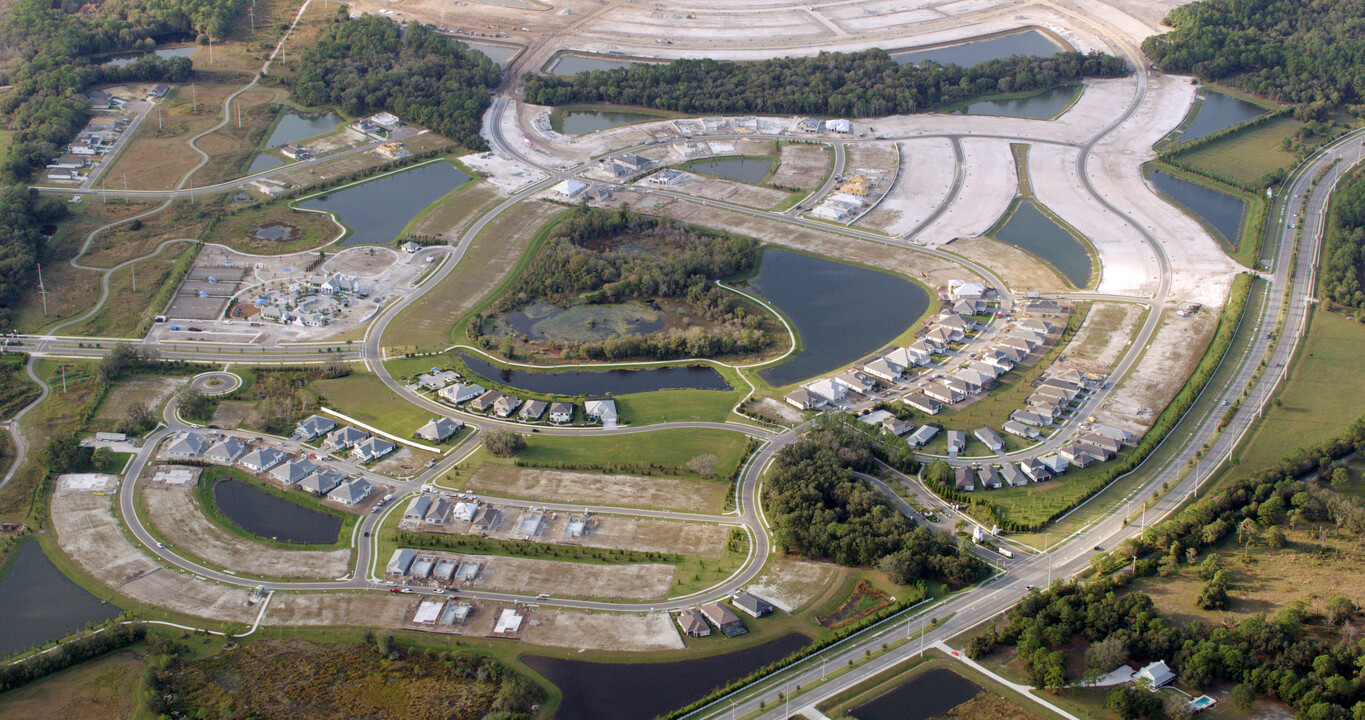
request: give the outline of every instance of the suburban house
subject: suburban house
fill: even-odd
[[[561,197],[569,199],[577,198],[581,194],[588,188],[587,184],[581,181],[572,179],[567,179],[553,186],[552,192]]]
[[[978,315],[985,311],[986,307],[985,303],[978,299],[958,299],[953,303],[952,308],[953,312],[960,315]]]
[[[939,348],[946,348],[950,343],[963,340],[965,335],[959,330],[955,331],[951,329],[939,326],[928,331],[922,339]]]
[[[1025,343],[1030,350],[1036,348],[1043,343],[1043,338],[1031,332],[1022,330],[1016,330],[1009,335],[1007,339],[1016,339]]]
[[[450,502],[444,499],[438,498],[432,503],[423,517],[423,522],[438,525],[445,524],[452,514],[453,506]]]
[[[903,373],[914,367],[920,366],[928,362],[928,356],[916,354],[907,348],[897,348],[885,356],[884,360],[900,370]]]
[[[883,430],[898,437],[909,433],[913,431],[915,426],[912,422],[901,420],[893,416],[884,419],[880,424]]]
[[[463,422],[449,418],[441,417],[432,419],[415,433],[416,437],[437,443],[441,443],[454,434],[462,427]]]
[[[987,427],[975,429],[974,434],[987,448],[993,452],[1000,452],[1004,447],[1004,443],[1001,437],[993,430]]]
[[[313,415],[299,422],[291,437],[296,440],[307,442],[323,436],[336,428],[336,423],[332,419],[317,415]]]
[[[204,452],[204,459],[211,462],[227,465],[234,463],[245,451],[245,444],[240,440],[234,437],[226,437]]]
[[[677,622],[682,631],[687,635],[693,637],[704,637],[710,635],[710,627],[705,620],[700,612],[695,608],[686,608],[679,614]]]
[[[913,408],[930,415],[936,415],[942,407],[940,402],[932,398],[922,395],[911,395],[902,398],[902,401]]]
[[[1123,444],[1133,444],[1133,435],[1121,429],[1100,425],[1095,425],[1092,430],[1096,434],[1116,440]]]
[[[986,289],[984,285],[977,283],[969,283],[955,280],[949,282],[949,291],[953,298],[968,299],[982,299],[986,293]]]
[[[402,576],[407,574],[411,567],[416,556],[414,550],[401,548],[395,550],[386,568],[386,574]]]
[[[574,404],[566,402],[554,402],[549,409],[549,418],[551,422],[558,424],[568,423],[572,420],[574,412]]]
[[[1080,442],[1076,446],[1078,450],[1085,453],[1096,460],[1104,462],[1114,459],[1117,453],[1105,447],[1096,445],[1089,442],[1087,437]]]
[[[978,480],[984,489],[1000,489],[1003,485],[1003,480],[999,472],[992,466],[988,465],[977,469]]]
[[[825,378],[804,386],[807,391],[829,403],[837,403],[845,398],[850,387],[844,383],[834,378]]]
[[[1030,318],[1022,321],[1017,325],[1021,328],[1035,332],[1044,336],[1050,334],[1053,330],[1052,325],[1043,320],[1035,318]]]
[[[368,433],[351,426],[345,426],[334,431],[327,436],[326,445],[334,452],[345,450],[370,437]]]
[[[740,610],[745,612],[755,618],[760,618],[772,614],[773,607],[770,603],[747,592],[743,592],[733,597],[732,604]]]
[[[1040,482],[1048,480],[1052,477],[1050,470],[1040,461],[1036,458],[1030,458],[1020,462],[1020,468],[1029,478],[1035,482]]]
[[[208,444],[202,433],[184,432],[166,447],[165,454],[171,457],[189,459],[198,459]]]
[[[938,432],[940,428],[938,426],[926,424],[922,426],[907,438],[907,443],[913,448],[918,448],[928,443]]]
[[[871,376],[855,370],[849,370],[836,376],[836,380],[845,384],[852,389],[863,394],[868,394],[874,391],[877,387],[876,380]]]
[[[329,493],[329,498],[348,506],[353,506],[362,502],[373,492],[373,485],[361,477],[342,484]]]
[[[300,482],[298,487],[317,496],[326,495],[346,480],[344,474],[329,468],[321,468]]]
[[[968,394],[972,394],[980,392],[983,386],[983,382],[980,375],[969,370],[960,370],[945,380],[945,383],[952,381],[952,386],[959,389]]]
[[[973,492],[975,488],[973,473],[969,467],[959,467],[954,468],[954,488],[960,492]]]
[[[525,403],[518,414],[523,420],[530,421],[540,418],[545,412],[549,404],[539,400],[530,400]]]
[[[1000,473],[1005,482],[1014,487],[1018,487],[1027,485],[1029,481],[1028,477],[1016,466],[1011,463],[1007,463],[1001,469]]]
[[[609,399],[603,399],[599,400],[587,400],[585,403],[585,413],[588,418],[595,421],[599,421],[606,425],[609,421],[614,424],[617,420],[617,409],[614,401]]]
[[[413,499],[405,510],[402,519],[406,521],[422,521],[432,504],[432,497],[424,494]]]
[[[955,455],[964,451],[966,444],[966,432],[958,430],[949,430],[947,433],[947,450],[950,455]]]
[[[394,451],[397,445],[380,437],[372,437],[355,445],[352,449],[352,457],[362,464],[374,461]]]
[[[905,350],[916,360],[915,365],[922,365],[926,364],[930,361],[933,354],[933,349],[925,340],[921,339],[908,346]]]
[[[1040,433],[1035,427],[1029,426],[1012,420],[1004,423],[1002,428],[1005,432],[1027,439],[1033,439],[1038,437]]]
[[[1043,427],[1051,423],[1051,418],[1044,417],[1038,413],[1022,410],[1017,410],[1011,413],[1010,417],[1013,421],[1027,425],[1038,427]]]
[[[1053,454],[1037,458],[1054,476],[1065,473],[1069,466],[1068,462],[1058,454]]]
[[[1051,378],[1042,382],[1040,387],[1047,387],[1059,389],[1064,392],[1069,400],[1073,400],[1080,392],[1082,388],[1078,385],[1067,381],[1055,378]]]
[[[521,399],[508,395],[504,395],[495,400],[492,407],[495,414],[500,417],[509,417],[522,403]]]
[[[1136,675],[1136,680],[1148,682],[1153,691],[1175,681],[1177,677],[1169,668],[1164,661],[1159,660],[1140,669]]]
[[[785,401],[789,404],[801,410],[812,410],[824,404],[825,401],[805,388],[798,388],[785,396]]]
[[[1082,442],[1102,448],[1115,455],[1122,449],[1123,444],[1119,441],[1107,436],[1092,432],[1082,438]]]
[[[261,447],[245,455],[241,460],[242,466],[253,472],[259,473],[270,469],[279,464],[284,458],[283,453],[272,447]]]
[[[470,408],[480,412],[484,412],[494,407],[494,404],[503,397],[501,393],[495,390],[489,390],[470,401]]]
[[[485,393],[485,389],[478,385],[457,383],[443,388],[438,392],[439,396],[453,404],[459,404],[481,396]]]
[[[724,634],[731,637],[747,633],[747,629],[739,618],[731,611],[718,602],[711,602],[702,606],[701,611],[708,621]]]
[[[417,384],[424,389],[438,390],[458,380],[459,375],[453,371],[448,370],[442,371],[433,367],[432,372],[420,374],[417,379]]]
[[[1004,339],[999,344],[1000,347],[1009,348],[1018,352],[1020,358],[1025,356],[1031,351],[1032,346],[1024,340],[1017,337],[1010,336]]]
[[[827,130],[838,133],[845,134],[852,132],[851,122],[846,119],[834,119],[826,121],[825,125]]]
[[[939,326],[949,331],[955,340],[960,340],[965,338],[965,334],[970,330],[974,329],[975,323],[955,314],[951,314],[947,317],[942,317],[938,322]]]
[[[892,382],[899,380],[901,373],[900,369],[885,359],[878,359],[862,367],[864,372],[877,378]]]
[[[458,521],[471,522],[478,510],[479,506],[478,499],[456,503],[452,511],[452,518]]]
[[[1095,458],[1083,450],[1076,444],[1072,444],[1064,447],[1059,451],[1058,455],[1064,460],[1082,469],[1090,466],[1095,462]]]
[[[972,362],[967,368],[986,378],[993,380],[997,379],[1005,371],[1001,367],[982,360],[978,360]]]
[[[932,383],[925,386],[921,389],[923,393],[929,397],[946,404],[952,404],[965,398],[965,392],[955,389],[944,383]]]
[[[273,478],[287,485],[301,481],[316,471],[317,466],[307,460],[301,459],[291,459],[276,467],[270,473]]]

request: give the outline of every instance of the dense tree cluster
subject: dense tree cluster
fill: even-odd
[[[511,457],[517,454],[526,447],[526,441],[524,436],[509,430],[497,429],[488,432],[484,437],[483,443],[490,453],[498,457]]]
[[[490,104],[491,91],[500,81],[500,68],[486,56],[420,22],[401,25],[383,16],[367,15],[349,19],[347,7],[341,5],[333,23],[302,56],[298,73],[290,80],[294,97],[306,105],[336,105],[349,115],[363,115],[384,109],[409,123],[429,128],[470,149],[485,149],[486,143],[479,135],[482,115]]]
[[[23,188],[13,187],[0,190],[0,328],[9,327],[12,320],[12,309],[35,276],[37,264],[45,241],[40,228],[62,218],[67,212],[66,205],[58,198],[40,197],[36,192]]]
[[[813,430],[777,453],[765,487],[765,509],[773,524],[776,545],[810,557],[827,558],[844,565],[874,565],[901,585],[924,579],[939,579],[953,586],[967,585],[983,577],[986,566],[969,552],[961,551],[953,536],[917,525],[894,508],[887,498],[853,473],[876,471],[876,461],[871,439],[834,420],[822,420]]]
[[[1358,309],[1365,308],[1365,227],[1365,173],[1358,172],[1341,182],[1333,196],[1332,222],[1328,234],[1326,256],[1323,272],[1323,287],[1327,296],[1337,303]]]
[[[1360,102],[1365,82],[1365,37],[1359,20],[1365,15],[1365,0],[1203,0],[1173,9],[1165,21],[1174,31],[1144,40],[1143,49],[1162,70],[1193,74],[1288,103],[1315,105],[1319,111],[1332,106]]]
[[[1039,90],[1088,77],[1117,77],[1127,72],[1123,61],[1109,55],[1066,52],[1046,58],[1014,57],[986,62],[969,68],[925,62],[918,65],[901,65],[883,50],[873,49],[855,53],[821,52],[818,56],[777,58],[755,63],[723,62],[712,60],[678,60],[667,64],[639,63],[615,70],[580,73],[571,78],[531,75],[525,78],[527,100],[536,104],[619,103],[690,113],[717,113],[796,114],[869,117],[924,112],[959,104],[985,95]]]
[[[140,623],[126,624],[117,623],[100,631],[65,642],[52,651],[30,657],[22,661],[0,665],[0,692],[6,691],[117,649],[139,642],[146,636],[145,626]]]

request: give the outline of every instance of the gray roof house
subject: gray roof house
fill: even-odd
[[[984,489],[1000,489],[1003,485],[1003,479],[998,471],[992,466],[988,465],[977,469],[978,479]]]
[[[917,395],[902,397],[902,401],[914,408],[930,415],[935,415],[941,410],[941,402],[927,396]]]
[[[1001,469],[1001,475],[1005,481],[1011,486],[1016,487],[1027,485],[1029,481],[1028,478],[1018,467],[1011,463],[1007,463]]]
[[[739,618],[731,611],[718,602],[712,602],[702,606],[701,611],[704,616],[725,635],[731,637],[747,633],[747,628]]]
[[[247,469],[253,472],[263,472],[278,465],[285,457],[283,453],[272,447],[260,447],[245,455],[241,460],[242,465]]]
[[[1030,458],[1019,463],[1021,471],[1031,479],[1036,482],[1040,482],[1048,480],[1052,477],[1050,470],[1040,461],[1036,458]]]
[[[335,421],[318,415],[313,415],[299,422],[292,436],[296,440],[311,441],[335,429],[336,425]]]
[[[204,452],[204,459],[211,462],[230,465],[245,453],[245,444],[240,440],[234,437],[227,437]]]
[[[938,426],[926,424],[922,426],[913,433],[907,439],[907,443],[913,448],[921,447],[926,444],[936,435],[940,428]]]
[[[1095,462],[1095,458],[1088,453],[1078,444],[1072,444],[1064,447],[1059,451],[1058,455],[1064,460],[1080,468],[1087,468]]]
[[[975,430],[974,435],[993,452],[998,452],[1004,448],[1004,443],[1001,437],[992,429],[988,427],[983,427]]]
[[[317,496],[326,495],[342,483],[346,478],[341,472],[328,468],[321,468],[300,482],[298,487]]]
[[[335,451],[345,450],[368,438],[370,434],[355,427],[347,426],[338,429],[334,431],[327,436],[326,444]]]
[[[1054,476],[1065,473],[1069,466],[1068,461],[1058,454],[1053,454],[1037,458]]]
[[[454,434],[462,427],[463,423],[459,421],[444,417],[432,419],[415,433],[416,437],[438,443],[442,442]]]
[[[361,477],[342,484],[329,493],[329,498],[349,506],[353,506],[365,500],[373,491],[373,485]]]
[[[481,396],[486,392],[484,388],[475,384],[469,384],[457,383],[457,384],[446,386],[438,391],[439,396],[451,403],[455,404],[459,404]]]
[[[317,466],[305,459],[291,459],[276,467],[270,473],[273,478],[287,485],[301,481],[316,471]]]
[[[693,637],[704,637],[710,635],[710,628],[700,612],[695,608],[687,608],[680,613],[677,621],[682,631],[687,635]]]
[[[527,421],[536,420],[544,414],[549,404],[539,400],[528,400],[522,407],[518,414],[522,419]]]
[[[1038,437],[1040,433],[1037,428],[1012,420],[1003,423],[1002,429],[1006,432],[1026,439],[1032,439]]]
[[[949,430],[947,433],[947,449],[950,455],[960,453],[965,450],[966,444],[966,432],[958,430]]]
[[[200,457],[207,445],[207,441],[201,433],[184,432],[166,447],[165,452],[168,456],[189,459],[196,459]]]
[[[387,566],[386,570],[388,574],[399,575],[405,575],[409,570],[415,558],[415,552],[410,549],[399,548],[395,550]]]
[[[759,618],[764,617],[772,613],[773,607],[770,603],[748,592],[743,592],[733,597],[732,604],[740,610],[745,612],[755,618]]]
[[[954,486],[957,491],[962,492],[972,492],[976,489],[972,470],[967,467],[959,466],[954,469]]]
[[[432,502],[432,497],[427,495],[419,495],[410,502],[403,515],[403,520],[422,520],[430,509]]]
[[[567,402],[554,402],[549,409],[549,419],[553,422],[559,424],[570,422],[572,420],[574,412],[574,404]]]
[[[394,451],[397,445],[380,437],[371,437],[355,445],[352,449],[352,455],[355,460],[362,463],[372,462]]]

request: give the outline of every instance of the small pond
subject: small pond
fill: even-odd
[[[710,160],[693,164],[688,169],[696,173],[713,176],[750,184],[758,184],[767,177],[773,166],[773,160],[765,158],[727,158],[723,159]]]
[[[147,55],[153,55],[160,58],[189,57],[196,51],[197,46],[191,45],[189,46],[157,49],[149,51],[140,51],[119,53],[103,64],[110,66],[119,67],[125,66]]]
[[[673,389],[732,390],[719,371],[707,366],[665,367],[635,370],[565,371],[527,371],[502,368],[480,358],[462,353],[461,358],[471,372],[502,384],[538,393],[566,395],[619,395]]]
[[[757,279],[750,281],[752,289],[776,306],[795,327],[800,336],[802,349],[781,364],[759,371],[765,381],[780,387],[828,372],[881,348],[912,325],[928,309],[930,297],[921,287],[899,276],[786,250],[773,248],[765,250]]]
[[[524,655],[521,660],[558,687],[564,695],[554,720],[648,720],[688,704],[704,696],[712,689],[744,676],[809,644],[810,640],[802,635],[793,633],[757,646],[720,656],[659,663],[607,663]]]
[[[275,241],[288,240],[292,239],[298,235],[299,231],[297,227],[286,223],[271,223],[257,227],[253,233],[254,238],[260,240]]]
[[[342,123],[342,118],[335,113],[328,113],[309,115],[287,112],[279,121],[266,143],[267,147],[273,148],[291,144],[333,131]]]
[[[25,650],[30,647],[61,638],[84,627],[89,622],[99,623],[118,616],[122,611],[115,606],[103,603],[67,577],[49,560],[40,544],[35,540],[29,540],[22,545],[8,568],[0,578],[0,631],[0,657]]]
[[[1075,287],[1084,288],[1088,286],[1093,268],[1093,262],[1085,246],[1069,232],[1051,219],[1030,202],[1021,202],[1005,224],[993,235],[996,239],[1031,253],[1054,267]]]
[[[466,40],[461,39],[461,41],[477,51],[487,56],[500,67],[505,67],[506,63],[513,59],[522,48],[520,46],[497,43]]]
[[[214,503],[226,518],[243,530],[263,538],[272,538],[281,542],[324,545],[336,542],[343,522],[340,517],[311,509],[269,493],[248,483],[234,479],[226,479],[215,483],[213,490]]]
[[[917,64],[926,60],[945,65],[955,64],[965,68],[989,61],[1002,59],[1016,55],[1031,56],[1051,56],[1066,49],[1046,34],[1035,29],[982,39],[922,49],[910,49],[891,53],[892,58],[901,64]]]
[[[499,335],[513,334],[526,336],[531,341],[549,341],[559,343],[582,342],[598,342],[621,336],[646,334],[663,330],[666,325],[664,312],[643,302],[634,301],[625,303],[586,304],[562,308],[547,302],[539,302],[497,318],[492,334]]]
[[[850,714],[859,720],[926,720],[937,717],[947,717],[950,710],[972,699],[982,691],[981,687],[951,670],[939,668],[922,673],[869,702],[854,708]]]
[[[1236,97],[1213,91],[1205,91],[1203,95],[1203,102],[1192,121],[1180,134],[1176,139],[1181,142],[1197,139],[1217,132],[1226,128],[1257,117],[1268,111],[1264,108]]]
[[[1245,211],[1245,202],[1241,199],[1157,170],[1147,173],[1152,183],[1165,197],[1195,216],[1205,221],[1207,225],[1213,228],[1218,239],[1234,250],[1238,247],[1243,215]]]
[[[641,61],[615,57],[608,55],[591,55],[572,53],[566,53],[558,56],[550,65],[547,70],[550,74],[562,76],[571,76],[581,72],[589,72],[599,70],[611,70],[627,67]]]
[[[663,119],[659,115],[641,112],[617,110],[584,109],[567,111],[561,114],[556,112],[552,117],[552,129],[567,135],[583,135],[619,126]]]
[[[468,181],[469,177],[448,162],[435,162],[389,175],[382,178],[299,202],[300,207],[334,212],[344,224],[353,231],[338,244],[345,246],[368,244],[385,244],[397,238],[409,221],[432,203]]]
[[[956,114],[998,116],[1035,119],[1050,119],[1066,109],[1078,92],[1078,85],[1066,85],[1025,97],[1005,99],[990,99],[974,102],[955,111]]]
[[[248,168],[248,174],[252,174],[275,168],[283,165],[284,161],[277,157],[268,153],[260,153],[253,159]]]

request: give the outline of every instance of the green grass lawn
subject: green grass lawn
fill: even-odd
[[[1281,143],[1286,138],[1292,138],[1303,124],[1287,116],[1213,142],[1179,156],[1181,160],[1201,169],[1248,183],[1254,182],[1266,174],[1280,168],[1288,170],[1298,164],[1298,158],[1291,152],[1281,150]]]
[[[404,438],[412,437],[413,433],[433,418],[434,414],[402,398],[386,386],[373,374],[357,372],[345,377],[315,382],[315,386],[324,398],[324,405],[359,421]]]
[[[622,395],[615,398],[622,422],[632,425],[645,425],[664,422],[695,421],[724,422],[731,417],[731,408],[745,395],[743,390],[720,391],[712,390],[680,389]]]
[[[1018,487],[1006,487],[974,494],[989,501],[1002,511],[1003,518],[1025,524],[1031,524],[1043,521],[1062,508],[1083,496],[1092,489],[1090,480],[1094,477],[1108,471],[1109,467],[1133,450],[1128,448],[1115,460],[1108,463],[1096,463],[1085,469],[1071,468],[1064,474],[1044,482]],[[1054,537],[1058,537],[1055,532],[1049,531]]]
[[[638,433],[591,436],[528,435],[526,448],[516,456],[518,460],[539,465],[605,469],[614,466],[651,464],[678,469],[697,456],[711,454],[717,457],[714,475],[718,478],[729,478],[743,458],[747,436],[737,432],[705,428],[677,428]]]

